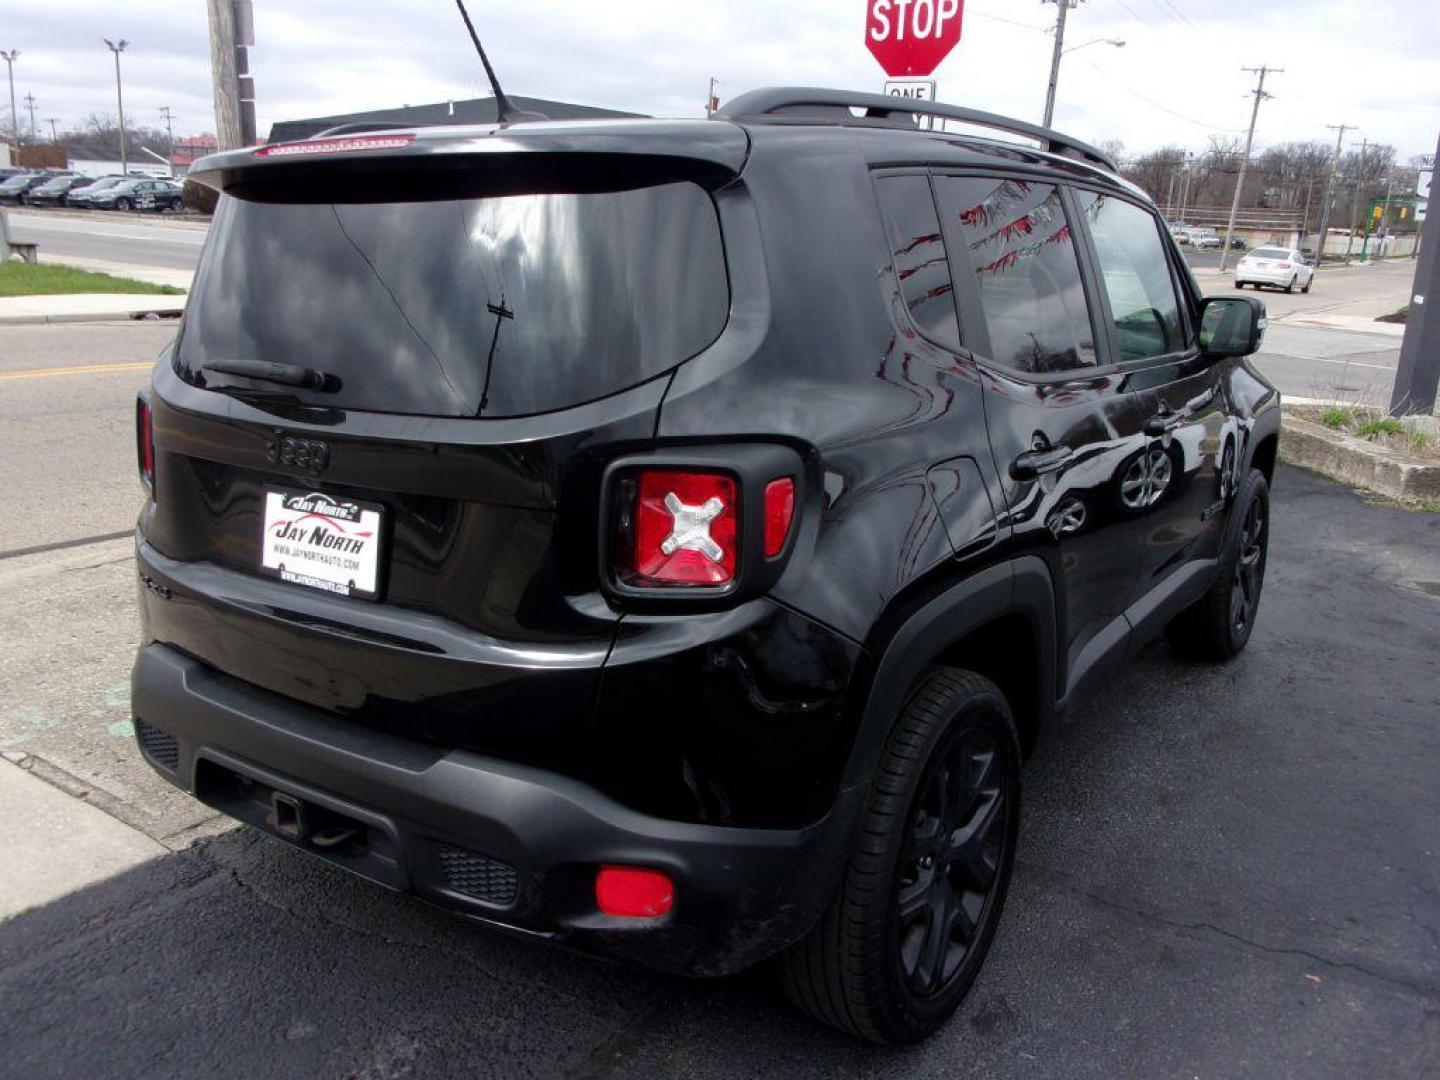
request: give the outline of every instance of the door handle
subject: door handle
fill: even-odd
[[[1143,434],[1148,437],[1160,437],[1170,433],[1185,423],[1186,415],[1167,408],[1144,421],[1142,428]]]
[[[1009,472],[1012,478],[1018,481],[1032,480],[1045,473],[1053,472],[1066,464],[1073,455],[1073,451],[1069,447],[1061,445],[1045,449],[1030,450],[1019,455],[1012,461]]]

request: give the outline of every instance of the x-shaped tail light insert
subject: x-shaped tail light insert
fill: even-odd
[[[680,550],[689,550],[698,552],[717,564],[724,558],[724,549],[711,537],[710,523],[724,511],[724,502],[714,495],[698,506],[686,504],[673,492],[668,492],[663,502],[673,517],[672,532],[660,545],[662,553],[668,556]]]

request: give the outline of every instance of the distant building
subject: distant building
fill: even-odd
[[[270,129],[269,142],[285,142],[309,138],[325,130],[343,125],[356,124],[407,127],[447,124],[466,125],[494,123],[497,119],[494,98],[465,100],[277,122]],[[636,117],[641,114],[631,113],[534,98],[510,96],[511,102],[519,109],[541,113],[552,119],[592,119]]]
[[[216,135],[205,133],[181,138],[174,145],[170,160],[176,175],[183,175],[194,161],[207,154],[215,152],[218,147]]]

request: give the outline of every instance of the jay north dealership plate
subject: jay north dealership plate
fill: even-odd
[[[345,596],[374,600],[378,594],[378,571],[381,557],[383,508],[376,504],[336,498],[320,493],[265,489],[260,572],[290,582]]]

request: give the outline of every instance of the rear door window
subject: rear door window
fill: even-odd
[[[1122,199],[1083,190],[1076,193],[1090,231],[1114,321],[1121,362],[1141,360],[1181,351],[1186,347],[1185,329],[1173,278],[1156,217],[1148,211]]]
[[[198,385],[282,389],[307,403],[362,410],[442,416],[521,416],[581,404],[628,388],[680,364],[713,342],[728,320],[729,292],[721,234],[714,204],[705,190],[686,181],[625,190],[380,203],[286,203],[225,196],[220,202],[187,308],[176,361],[179,375]],[[302,365],[336,377],[338,392],[283,388],[205,369],[211,363],[236,359]]]
[[[916,328],[928,338],[952,348],[959,347],[959,334],[950,268],[928,176],[922,174],[880,177],[877,184],[893,264],[908,311]]]
[[[990,360],[1026,373],[1058,372],[1097,366],[1097,349],[1073,237],[1056,186],[1016,178],[940,176],[936,178],[937,201],[946,226],[963,238],[966,257],[989,335]]]

